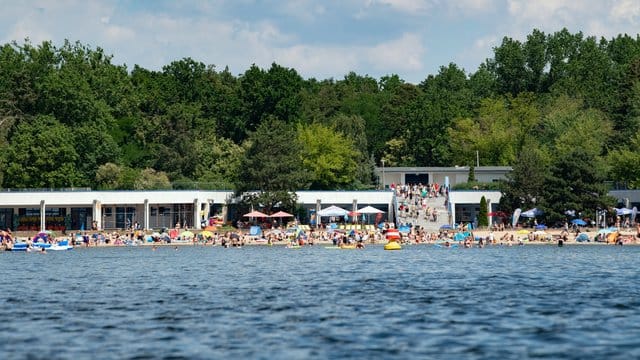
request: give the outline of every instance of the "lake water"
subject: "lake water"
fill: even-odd
[[[0,253],[0,270],[4,277],[0,285],[0,358],[54,359],[239,358],[273,359],[410,358],[518,359],[529,358],[621,359],[640,358],[640,291],[638,246],[547,246],[495,247],[480,249],[448,249],[416,244],[395,252],[383,251],[381,246],[370,246],[363,250],[330,250],[320,246],[297,249],[253,246],[244,248],[198,247],[161,247],[153,252],[150,247],[94,248],[50,253]]]

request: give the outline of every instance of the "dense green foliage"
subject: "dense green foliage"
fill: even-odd
[[[376,79],[351,72],[342,79],[304,79],[294,70],[274,63],[266,70],[254,65],[238,76],[189,58],[177,60],[156,71],[113,64],[104,50],[66,41],[60,48],[48,42],[37,45],[12,43],[0,46],[0,184],[5,188],[48,188],[77,186],[105,189],[142,189],[191,188],[251,190],[288,193],[295,189],[363,189],[377,186],[373,168],[384,159],[387,166],[437,166],[474,165],[478,152],[480,165],[512,165],[515,171],[503,186],[505,211],[537,205],[552,217],[560,217],[564,210],[609,205],[602,182],[612,179],[634,189],[640,185],[640,131],[640,38],[621,35],[611,39],[588,37],[564,29],[549,35],[535,29],[523,42],[506,36],[491,57],[470,73],[451,62],[418,84],[410,84],[393,74]],[[277,205],[279,201],[265,196],[261,201]]]

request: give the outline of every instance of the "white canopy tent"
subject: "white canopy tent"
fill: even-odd
[[[336,217],[348,215],[348,211],[344,209],[333,205],[319,211],[317,215],[321,217],[327,217],[336,216]]]

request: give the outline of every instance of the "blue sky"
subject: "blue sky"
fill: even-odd
[[[294,68],[304,77],[341,79],[350,71],[376,78],[390,74],[397,74],[407,82],[418,83],[438,71],[439,67],[453,62],[472,73],[492,52],[492,47],[499,44],[503,36],[524,40],[534,27],[549,33],[566,27],[571,31],[610,38],[622,32],[635,36],[640,28],[640,0],[334,0],[200,0],[184,1],[120,0],[104,1],[70,0],[29,1],[0,0],[0,40],[5,43],[15,40],[20,42],[28,37],[35,44],[48,39],[58,45],[67,39],[103,49],[114,56],[113,63],[127,65],[130,70],[134,64],[157,70],[174,60],[189,57],[221,69],[228,66],[235,75],[242,73],[252,64],[267,68],[273,62]]]

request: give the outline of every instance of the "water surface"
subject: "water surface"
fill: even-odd
[[[329,250],[320,246],[297,249],[258,246],[225,249],[218,247],[161,247],[154,251],[149,247],[94,248],[50,253],[0,253],[0,268],[5,279],[0,284],[0,333],[2,358],[66,359],[247,358],[267,359],[354,358],[461,358],[512,359],[535,358],[640,358],[640,282],[638,278],[640,247],[632,246],[534,246],[475,249],[447,249],[415,244],[396,252],[387,252],[377,245],[362,250]]]

